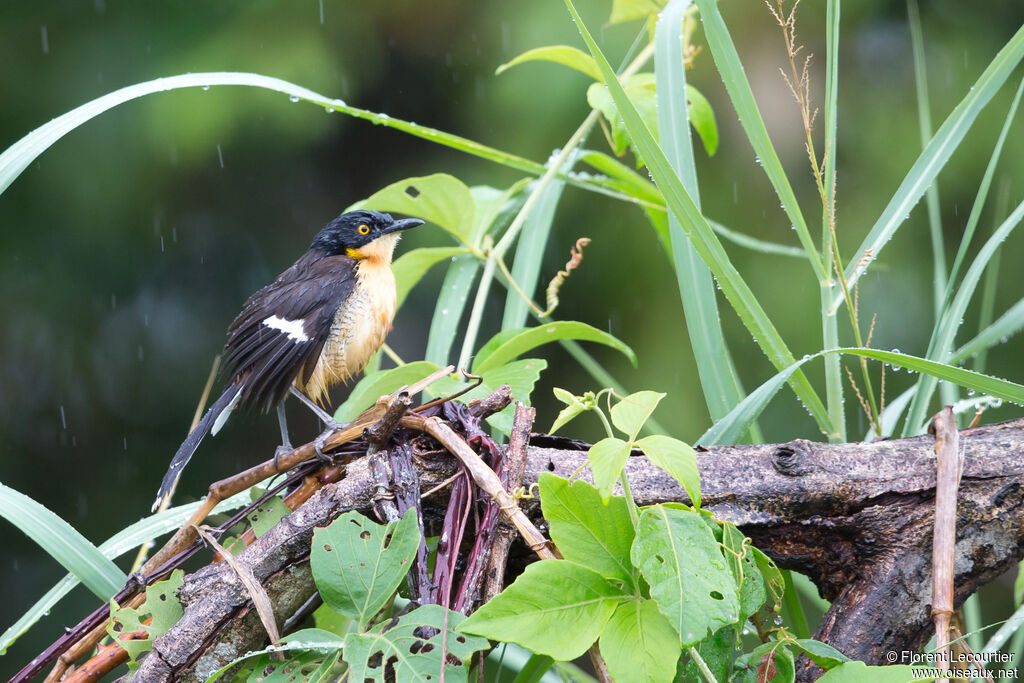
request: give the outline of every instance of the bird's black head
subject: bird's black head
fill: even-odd
[[[343,214],[333,220],[320,230],[314,239],[311,248],[322,252],[328,256],[347,254],[359,259],[363,248],[381,238],[390,235],[394,235],[389,241],[391,248],[397,239],[397,232],[422,225],[424,221],[414,218],[395,220],[390,214],[364,210],[359,210]]]

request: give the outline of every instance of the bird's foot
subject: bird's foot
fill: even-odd
[[[280,473],[281,469],[280,464],[280,458],[294,450],[290,443],[286,442],[276,448],[273,458],[274,468]]]
[[[324,449],[327,439],[336,432],[346,427],[347,424],[339,422],[332,419],[325,422],[326,427],[322,433],[314,440],[314,449],[316,454],[319,459],[327,463],[334,463],[334,457],[324,453]]]

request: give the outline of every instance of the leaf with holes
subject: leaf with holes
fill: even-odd
[[[276,525],[282,518],[291,512],[279,496],[273,496],[248,514],[247,518],[251,526],[256,537],[259,538]]]
[[[325,603],[340,613],[358,620],[360,629],[364,628],[370,620],[389,600],[409,570],[420,541],[415,509],[410,509],[399,522],[382,526],[355,512],[346,512],[325,528],[317,528],[314,533],[310,559],[314,580]]]
[[[678,631],[683,646],[693,645],[721,627],[737,622],[739,615],[738,590],[712,531],[697,512],[657,505],[642,511],[631,553],[633,564],[639,568],[650,586],[651,597],[657,601],[659,608]]]
[[[387,186],[366,199],[351,206],[346,210],[363,209],[400,213],[428,221],[439,226],[464,243],[468,243],[469,235],[475,224],[476,206],[468,187],[452,175],[438,173],[428,176],[407,178]]]
[[[576,481],[570,484],[567,480],[545,472],[539,478],[541,503],[543,516],[550,526],[551,538],[564,558],[585,566],[610,579],[618,579],[633,587],[637,586],[637,576],[630,559],[630,550],[635,534],[624,497],[614,497],[603,504],[598,490],[584,481]]]
[[[614,582],[583,566],[567,560],[543,560],[530,564],[514,582],[467,619],[458,630],[505,642],[514,642],[536,653],[548,655],[562,662],[580,657],[598,637],[620,602],[632,596],[621,588],[621,582]]]
[[[146,588],[146,599],[138,608],[124,607],[119,608],[114,600],[110,599],[111,615],[106,628],[108,634],[123,649],[128,653],[130,660],[129,666],[133,671],[138,665],[137,660],[140,655],[152,649],[153,640],[162,635],[181,618],[183,611],[181,604],[175,594],[184,582],[184,571],[175,569],[168,579],[156,583]],[[144,637],[121,640],[122,635],[130,634],[139,631],[144,632]],[[153,619],[147,624],[142,623],[149,615]]]
[[[468,667],[472,654],[490,646],[486,639],[454,632],[466,617],[452,610],[447,613],[448,633],[444,632],[446,609],[438,605],[424,605],[401,617],[378,625],[364,633],[351,633],[346,636],[344,646],[344,657],[350,668],[348,681],[379,681],[426,682],[442,679],[455,682],[468,681]]]
[[[682,651],[676,632],[653,600],[629,600],[619,605],[601,634],[599,642],[600,653],[607,664],[614,681],[642,681],[671,683],[675,677],[678,659]]]

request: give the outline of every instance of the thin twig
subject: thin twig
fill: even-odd
[[[937,476],[932,561],[933,576],[932,605],[931,612],[936,629],[935,649],[938,654],[937,666],[940,670],[948,671],[950,667],[950,621],[953,614],[954,566],[956,531],[957,495],[962,467],[959,433],[951,406],[946,406],[932,420],[929,430],[935,437]]]

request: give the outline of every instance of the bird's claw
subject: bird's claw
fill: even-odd
[[[276,448],[273,458],[274,468],[279,472],[281,471],[280,464],[280,458],[284,455],[290,453],[293,449],[291,445],[286,443],[281,445]]]
[[[314,440],[314,449],[316,454],[319,459],[329,464],[333,464],[334,459],[330,454],[325,454],[323,450],[326,444],[327,439],[336,432],[347,426],[346,424],[331,420],[326,426],[325,430]]]

